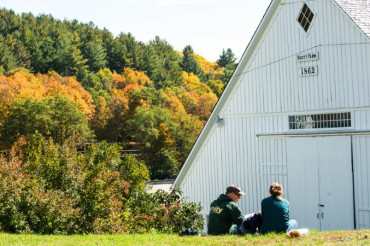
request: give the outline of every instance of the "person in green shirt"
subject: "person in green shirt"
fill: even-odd
[[[219,235],[231,233],[232,234],[242,234],[240,227],[244,217],[236,203],[237,203],[242,195],[245,195],[245,193],[241,191],[240,187],[233,185],[227,187],[225,194],[221,194],[218,198],[211,203],[210,208],[209,218],[208,225],[208,235]]]
[[[278,233],[285,232],[292,229],[296,229],[298,225],[296,220],[289,220],[289,212],[290,206],[289,201],[282,197],[283,191],[282,185],[278,183],[272,183],[269,190],[271,196],[268,197],[262,200],[261,205],[262,220],[262,224],[260,233],[265,234],[270,232],[274,232]]]

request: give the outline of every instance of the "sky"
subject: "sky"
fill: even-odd
[[[137,40],[146,43],[158,36],[165,40],[177,50],[181,52],[186,45],[191,45],[195,53],[199,54],[212,62],[217,60],[224,49],[231,48],[238,60],[240,59],[269,5],[272,0],[0,0],[0,8],[12,9],[15,13],[30,12],[37,16],[41,14],[51,14],[54,18],[62,20],[77,20],[83,23],[93,22],[98,28],[106,28],[115,35],[122,33],[131,33]]]

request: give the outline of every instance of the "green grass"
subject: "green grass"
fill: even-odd
[[[309,236],[297,238],[291,238],[285,235],[281,235],[272,234],[261,236],[189,236],[183,237],[173,234],[169,235],[163,234],[111,235],[73,235],[69,236],[57,235],[27,235],[5,234],[0,234],[0,245],[25,245],[62,246],[71,245],[75,246],[82,245],[101,245],[105,246],[112,245],[151,245],[155,246],[178,245],[370,245],[370,230],[360,230],[356,231],[320,232],[311,232]]]

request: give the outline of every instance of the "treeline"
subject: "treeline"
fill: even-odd
[[[134,35],[122,33],[115,37],[106,29],[99,29],[92,23],[86,24],[75,21],[61,21],[47,15],[43,15],[36,17],[29,13],[18,15],[9,10],[0,9],[0,149],[8,149],[22,136],[30,137],[36,132],[51,139],[57,144],[61,145],[68,139],[74,138],[76,145],[91,142],[118,142],[141,149],[140,159],[147,165],[152,179],[171,178],[175,177],[223,90],[236,65],[234,55],[230,49],[223,50],[217,62],[210,62],[195,53],[189,44],[181,52],[175,51],[171,45],[158,37],[146,43],[135,40]]]

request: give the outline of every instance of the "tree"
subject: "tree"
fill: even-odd
[[[175,178],[177,174],[179,169],[179,165],[175,157],[174,153],[167,149],[158,153],[157,154],[157,161],[156,166],[152,171],[152,177],[155,179],[164,179]]]
[[[99,96],[97,100],[98,101],[96,107],[95,113],[92,118],[90,123],[91,127],[91,128],[94,132],[96,136],[98,141],[100,141],[105,140],[110,131],[111,130],[107,128],[109,119],[113,116],[110,109],[107,104],[106,99],[103,97]]]
[[[121,174],[121,177],[130,184],[130,188],[129,189],[131,194],[138,191],[143,190],[144,190],[146,185],[146,181],[148,181],[150,177],[149,172],[144,162],[137,159],[133,156],[129,154],[124,154],[122,160],[118,166],[118,169]]]
[[[230,48],[229,48],[225,51],[223,48],[222,54],[220,56],[218,61],[217,62],[219,66],[223,67],[234,66],[235,64],[236,58],[234,54]],[[228,68],[231,69],[231,67]]]
[[[142,44],[136,41],[134,37],[131,33],[125,34],[121,33],[117,38],[117,39],[122,46],[122,56],[124,60],[124,66],[130,68],[137,70],[141,70],[140,69],[143,65],[143,49]]]
[[[53,138],[52,139],[57,143],[61,144],[68,138],[74,135],[79,136],[82,142],[86,141],[92,138],[92,132],[90,131],[86,117],[79,111],[76,104],[70,100],[61,96],[57,95],[47,99],[39,99],[29,98],[25,100],[16,100],[13,107],[10,107],[9,114],[4,123],[1,136],[4,142],[10,146],[21,136],[29,136],[36,132],[38,132],[44,136]]]
[[[178,86],[183,86],[183,81],[182,72],[180,66],[180,57],[173,47],[164,40],[162,40],[157,36],[154,40],[150,41],[146,49],[144,57],[144,62],[145,66],[142,70],[146,71],[148,75],[154,82],[156,89]]]
[[[92,41],[88,41],[84,46],[82,50],[83,57],[87,59],[86,65],[87,65],[90,71],[95,72],[96,72],[105,67],[107,62],[106,59],[106,53],[105,49],[100,44]]]
[[[199,77],[203,79],[205,78],[203,71],[200,68],[197,62],[194,57],[194,53],[192,47],[189,45],[187,45],[183,50],[183,56],[182,60],[181,65],[182,70],[188,73],[193,73]]]
[[[222,74],[220,79],[221,79],[223,83],[227,83],[232,75],[235,69],[237,64],[235,63],[236,59],[234,54],[230,48],[228,48],[226,52],[224,49],[222,53],[220,56],[219,60],[217,61],[218,65],[222,67]]]
[[[9,45],[7,41],[1,36],[0,37],[0,65],[3,68],[5,72],[7,72],[17,67],[17,60],[15,55],[13,54],[12,49]]]
[[[224,83],[220,80],[208,80],[207,83],[208,86],[212,89],[213,93],[217,95],[217,97],[220,97],[224,89],[225,85],[225,83]]]
[[[47,103],[50,109],[50,116],[52,120],[52,128],[50,134],[52,138],[56,143],[61,144],[67,139],[75,135],[79,137],[81,142],[89,141],[93,138],[93,134],[89,128],[87,119],[84,114],[80,112],[76,104],[68,98],[57,95],[47,99]]]
[[[166,178],[173,177],[174,169],[178,164],[172,152],[175,150],[175,142],[173,136],[173,124],[170,115],[168,111],[157,106],[150,108],[140,106],[135,109],[134,115],[127,121],[129,132],[133,141],[140,143],[141,152],[144,153],[143,158],[150,172],[152,179],[159,178],[164,178],[163,173],[166,173],[165,169],[169,169],[168,171],[172,174]],[[163,154],[167,149],[169,152],[164,156]]]

